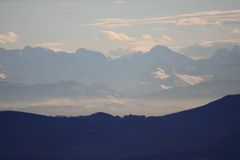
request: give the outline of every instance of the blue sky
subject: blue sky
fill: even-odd
[[[195,44],[199,44],[207,46],[215,42],[232,43],[240,44],[240,0],[234,0],[170,0],[166,1],[160,0],[80,0],[44,0],[40,1],[22,0],[0,0],[0,18],[1,22],[0,33],[0,47],[12,49],[17,48],[22,48],[26,45],[46,47],[55,50],[74,51],[80,48],[86,48],[108,53],[115,50],[126,51],[146,51],[157,44],[164,45],[176,50]]]

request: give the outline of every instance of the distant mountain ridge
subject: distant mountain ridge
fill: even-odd
[[[125,91],[130,88],[133,89],[144,87],[145,88],[155,88],[161,85],[172,87],[176,87],[184,85],[192,85],[192,80],[201,77],[202,81],[217,80],[215,79],[221,80],[231,75],[238,79],[240,79],[238,75],[240,66],[237,62],[239,61],[240,57],[238,46],[236,46],[230,51],[226,50],[224,51],[225,55],[223,60],[213,57],[219,57],[223,51],[218,51],[211,57],[209,59],[194,61],[187,57],[178,53],[172,51],[164,46],[156,46],[146,53],[140,53],[130,56],[126,56],[116,59],[107,58],[102,53],[81,48],[79,49],[73,54],[62,52],[54,52],[50,50],[42,48],[34,48],[27,46],[20,50],[10,50],[0,49],[0,59],[1,69],[6,75],[6,81],[17,83],[31,84],[38,83],[53,83],[61,81],[76,81],[84,85],[96,84],[105,85],[117,90]],[[170,78],[174,78],[173,82],[167,78],[163,79],[156,77],[158,69],[163,70]],[[170,77],[175,73],[185,79]]]
[[[107,57],[102,53],[81,48],[74,53],[60,52],[55,52],[48,49],[40,48],[34,48],[27,46],[20,50],[10,50],[0,49],[0,109],[8,108],[19,109],[14,107],[22,106],[28,110],[33,107],[37,108],[37,113],[45,113],[54,108],[49,106],[58,106],[58,103],[64,103],[68,107],[72,107],[78,111],[70,113],[84,114],[99,111],[96,108],[100,107],[104,112],[110,110],[114,113],[132,113],[125,108],[135,108],[146,113],[148,107],[155,106],[159,103],[163,104],[163,101],[168,101],[164,105],[167,111],[169,107],[176,107],[177,110],[183,103],[178,102],[172,105],[172,97],[179,101],[183,100],[192,106],[203,104],[228,94],[240,94],[240,51],[239,46],[235,46],[232,50],[220,49],[208,59],[194,60],[171,50],[167,47],[158,45],[152,48],[149,52],[145,53],[140,52],[114,59]],[[82,108],[75,108],[80,105]],[[42,112],[45,106],[46,110]],[[49,113],[55,113],[55,110]],[[8,88],[6,93],[6,86]]]
[[[225,43],[221,42],[209,43],[200,42],[200,43],[195,44],[191,46],[185,47],[187,48],[180,49],[180,52],[185,55],[194,59],[206,59],[210,57],[216,52],[220,49],[223,48],[227,49],[228,50],[232,50],[235,46],[239,46],[239,42],[233,43]]]
[[[0,112],[0,126],[1,130],[0,135],[0,158],[3,159],[42,159],[67,159],[71,160],[80,159],[93,160],[106,159],[117,160],[124,159],[128,160],[132,159],[147,160],[163,159],[176,160],[209,159],[216,159],[220,160],[231,159],[239,159],[240,131],[239,117],[240,111],[240,95],[230,95],[201,107],[181,112],[159,117],[150,117],[129,115],[124,117],[114,116],[104,113],[97,113],[89,116],[69,117],[52,117],[20,112],[6,111]]]

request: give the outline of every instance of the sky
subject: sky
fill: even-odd
[[[155,45],[165,45],[172,49],[177,50],[196,44],[207,46],[211,45],[216,42],[231,43],[240,44],[240,0],[234,0],[162,0],[43,0],[39,1],[25,0],[0,0],[0,18],[1,22],[0,33],[0,47],[10,49],[22,48],[27,45],[35,47],[42,47],[49,48],[55,51],[63,51],[74,52],[79,48],[86,48],[99,51],[109,55],[132,51],[147,51]]]

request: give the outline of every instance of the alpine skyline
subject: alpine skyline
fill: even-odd
[[[0,47],[11,49],[20,49],[27,45],[34,47],[40,47],[49,48],[55,51],[63,51],[74,52],[79,48],[87,48],[93,50],[99,51],[108,56],[117,57],[135,51],[141,51],[146,52],[156,45],[164,45],[176,51],[184,52],[188,46],[207,47],[224,46],[229,47],[240,43],[239,35],[240,31],[239,25],[240,19],[240,2],[237,0],[214,0],[210,1],[204,0],[198,0],[194,1],[182,0],[180,4],[177,0],[166,1],[160,0],[151,0],[147,1],[141,0],[104,0],[100,1],[94,0],[71,0],[67,1],[61,0],[44,0],[40,2],[25,0],[18,1],[16,0],[9,1],[5,0],[0,0],[0,17],[1,21],[0,36]],[[196,55],[195,58],[205,58],[206,56],[202,56]]]

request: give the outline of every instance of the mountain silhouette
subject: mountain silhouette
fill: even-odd
[[[0,111],[0,159],[6,159],[10,160],[19,159],[64,159],[75,160],[79,159],[90,160],[102,160],[106,159],[113,160],[157,160],[162,159],[175,160],[216,159],[220,160],[233,159],[239,159],[240,131],[240,95],[230,95],[201,107],[164,116],[152,117],[129,115],[123,117],[115,116],[100,112],[87,116],[69,117],[57,116],[53,117],[20,112],[8,111]]]

